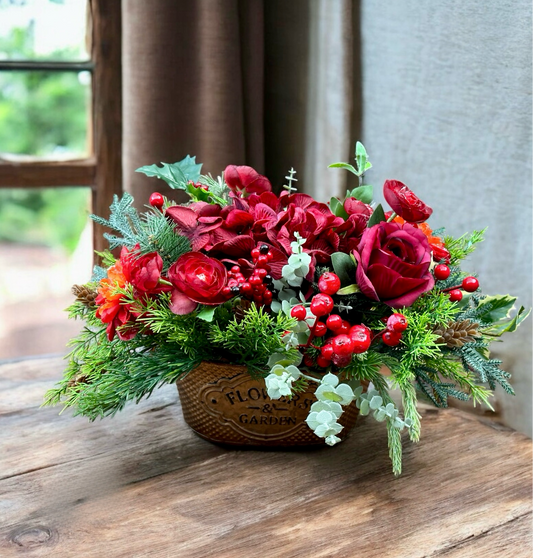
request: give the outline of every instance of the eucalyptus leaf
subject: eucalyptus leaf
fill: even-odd
[[[204,306],[200,311],[197,316],[198,318],[207,322],[211,322],[213,320],[216,307],[217,306]]]
[[[344,163],[340,162],[338,163],[334,163],[329,165],[328,168],[339,168],[347,170],[351,172],[357,176],[359,176],[359,174],[355,168],[351,165],[347,163]]]
[[[381,222],[386,221],[386,217],[383,209],[381,204],[379,204],[374,210],[368,222],[367,227],[369,228]]]
[[[348,215],[343,205],[338,198],[334,197],[332,197],[330,201],[330,208],[333,214],[338,217],[341,217],[346,220],[348,219]]]
[[[352,190],[349,197],[353,197],[360,201],[364,203],[369,204],[373,201],[373,185],[363,185],[358,187],[357,187]]]
[[[355,156],[358,169],[358,174],[364,173],[366,165],[368,158],[366,150],[364,146],[361,142],[357,142],[356,145]]]
[[[334,252],[331,257],[333,267],[335,274],[339,277],[341,284],[345,286],[351,284],[355,278],[356,265],[350,256],[343,252]]]
[[[345,295],[354,294],[360,292],[359,286],[356,284],[352,284],[338,290],[336,294],[341,295]]]

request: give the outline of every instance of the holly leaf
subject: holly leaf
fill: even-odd
[[[381,204],[379,204],[374,210],[368,222],[367,227],[369,228],[381,222],[386,221],[386,217],[383,209]]]
[[[350,256],[351,255],[341,252],[336,252],[331,255],[332,264],[334,271],[341,281],[341,285],[348,285],[355,279],[356,265]]]
[[[476,318],[483,322],[494,323],[506,318],[508,318],[517,298],[509,295],[496,295],[494,296],[487,296],[479,302],[476,311]]]
[[[503,319],[493,324],[489,327],[482,330],[483,334],[500,337],[504,332],[514,332],[518,327],[529,315],[531,313],[531,309],[526,311],[522,305],[516,315],[512,318],[507,319]]]
[[[195,182],[199,181],[202,164],[196,164],[195,158],[188,155],[181,161],[173,164],[161,163],[162,167],[158,167],[157,164],[141,167],[135,170],[150,177],[156,177],[165,181],[171,188],[176,189],[186,190],[189,181]]]

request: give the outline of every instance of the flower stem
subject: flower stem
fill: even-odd
[[[391,215],[387,220],[387,222],[392,222],[397,215],[394,211],[393,211]]]

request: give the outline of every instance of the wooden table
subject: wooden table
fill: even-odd
[[[423,407],[423,436],[418,446],[405,441],[404,474],[397,480],[390,474],[385,427],[366,416],[346,443],[309,452],[245,451],[225,450],[196,437],[184,424],[175,386],[167,386],[139,405],[131,405],[114,418],[92,423],[67,411],[59,417],[57,408],[39,409],[43,394],[59,378],[64,364],[57,357],[9,363],[0,366],[0,557],[146,558],[335,557],[386,558],[531,557],[531,490],[531,441],[521,434],[455,409],[442,411]]]

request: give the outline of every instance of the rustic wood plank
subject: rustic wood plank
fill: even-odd
[[[272,556],[420,558],[497,556],[519,558],[531,555],[531,441],[523,435],[454,409],[445,411],[423,408],[423,440],[415,446],[405,442],[404,475],[396,480],[390,472],[384,427],[365,417],[349,439],[336,447],[300,452],[226,450],[199,439],[184,424],[175,387],[166,386],[140,405],[131,405],[114,418],[90,423],[82,417],[58,416],[58,409],[38,409],[44,392],[60,375],[64,363],[59,359],[37,359],[0,365],[0,557],[26,556],[140,557],[157,556],[211,557]]]
[[[120,195],[123,189],[122,180],[122,78],[121,55],[121,2],[117,0],[90,0],[93,33],[91,49],[91,58],[94,63],[93,82],[93,120],[95,155],[98,163],[93,198],[93,214],[108,218],[109,208],[115,194]],[[101,251],[108,247],[107,242],[102,236],[105,229],[96,223],[93,228],[93,234],[95,250]]]
[[[96,169],[95,158],[86,158],[88,159],[65,161],[12,161],[0,160],[0,187],[13,188],[23,187],[28,188],[64,186],[91,186],[95,183]]]

